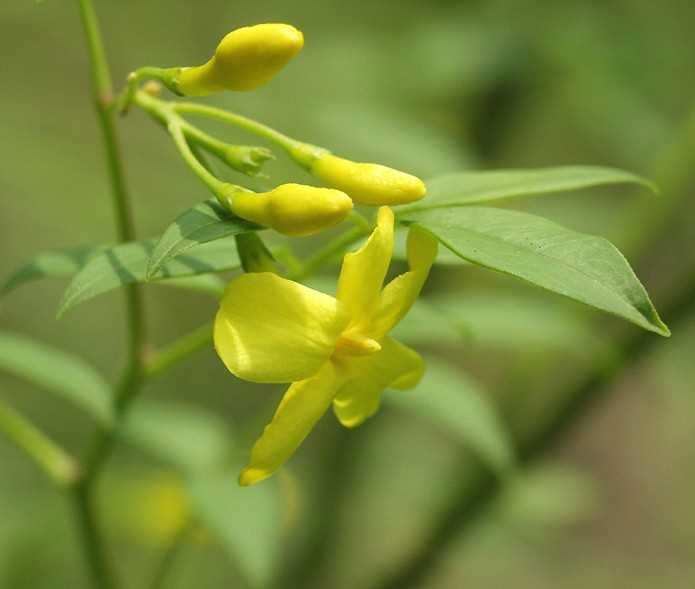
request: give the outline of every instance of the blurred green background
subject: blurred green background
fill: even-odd
[[[522,206],[576,229],[605,235],[624,250],[660,308],[694,269],[695,92],[695,8],[680,2],[551,0],[324,2],[305,0],[241,3],[225,1],[96,0],[116,81],[138,66],[193,64],[206,60],[221,35],[238,26],[260,22],[290,22],[305,32],[305,50],[278,78],[254,93],[217,97],[212,101],[351,158],[396,166],[426,178],[456,170],[591,164],[622,167],[661,183],[658,199],[636,189],[615,188],[541,199]],[[674,338],[657,341],[643,361],[629,365],[602,401],[517,488],[510,488],[495,508],[443,551],[417,586],[426,589],[469,587],[694,587],[695,575],[695,316],[673,327]],[[291,475],[280,481],[284,513],[276,576],[280,587],[372,588],[420,550],[435,517],[448,505],[458,480],[477,460],[452,434],[386,406],[379,416],[356,431],[341,431],[333,419],[325,418],[292,462]],[[76,5],[70,2],[15,0],[0,3],[0,211],[1,277],[39,250],[113,240],[113,222],[98,131],[91,105],[87,61]],[[465,333],[456,347],[413,333],[413,346],[442,354],[471,373],[512,429],[523,433],[586,373],[623,357],[611,342],[637,329],[487,271],[458,267],[434,271],[429,291],[456,293]],[[88,587],[67,498],[56,492],[30,462],[0,438],[0,589]],[[143,586],[180,516],[177,480],[164,466],[126,444],[117,451],[101,490],[101,502],[120,575],[127,587]],[[0,328],[27,334],[82,355],[112,379],[118,373],[124,341],[121,293],[96,298],[57,322],[55,312],[66,282],[52,279],[14,292],[0,302]],[[168,136],[137,111],[122,121],[122,140],[140,236],[157,236],[180,211],[208,196],[180,161]],[[146,390],[149,398],[192,402],[217,412],[245,449],[274,409],[282,389],[238,383],[210,350],[186,362]],[[94,426],[83,414],[18,379],[0,373],[0,395],[77,454],[83,449]],[[245,587],[233,559],[213,536],[200,533],[185,542],[165,586],[173,589]],[[159,346],[213,317],[215,300],[154,285],[145,288],[151,341]],[[281,158],[269,166],[273,183],[302,177]],[[256,531],[253,515],[230,523]],[[318,240],[301,239],[299,249],[309,253]],[[248,143],[249,137],[224,131],[227,137]]]

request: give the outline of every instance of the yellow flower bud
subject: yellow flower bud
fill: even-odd
[[[426,195],[426,187],[422,180],[414,176],[382,165],[369,163],[359,163],[335,156],[329,153],[325,153],[316,158],[310,165],[310,172],[325,183],[346,193],[357,203],[369,205],[396,205],[409,203],[419,200]]]
[[[266,193],[236,192],[226,202],[233,213],[245,219],[274,229],[280,233],[297,236],[313,234],[328,228],[342,221],[353,208],[352,200],[344,193],[336,189],[320,188],[291,183],[281,185]]]
[[[289,60],[302,49],[304,41],[302,33],[293,26],[285,24],[261,24],[237,29],[225,36],[219,44],[213,57],[206,63],[196,67],[182,68],[178,75],[176,85],[181,94],[192,96],[201,96],[225,90],[242,91],[252,90],[267,82],[287,64]]]

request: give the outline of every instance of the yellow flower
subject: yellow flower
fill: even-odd
[[[418,353],[388,336],[388,332],[404,317],[418,296],[436,256],[437,243],[430,235],[416,229],[408,234],[407,255],[410,269],[382,288],[393,251],[394,217],[390,208],[379,209],[377,226],[362,249],[345,256],[335,298],[271,273],[244,274],[228,285],[215,320],[214,338],[217,352],[229,370],[238,377],[254,382],[271,383],[291,382],[271,422],[253,448],[249,465],[240,474],[240,485],[252,485],[268,477],[290,457],[331,404],[339,421],[346,427],[355,427],[377,411],[382,391],[388,387],[400,389],[411,388],[418,383],[424,371],[424,362]]]
[[[242,91],[252,90],[264,84],[274,76],[302,49],[304,41],[302,33],[293,26],[285,24],[260,24],[234,30],[225,36],[219,44],[213,57],[206,63],[196,67],[182,68],[176,78],[176,88],[181,94],[192,96],[201,96],[225,90]]]
[[[310,235],[328,228],[344,220],[353,207],[352,200],[345,194],[337,190],[290,183],[281,185],[268,192],[258,193],[243,191],[232,185],[228,195],[221,195],[220,199],[225,207],[241,218],[270,227],[283,234],[294,236]]]

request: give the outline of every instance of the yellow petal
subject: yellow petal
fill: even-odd
[[[416,386],[424,373],[424,362],[420,355],[412,349],[389,337],[385,337],[381,342],[381,351],[369,356],[345,358],[339,360],[347,375],[347,381],[339,390],[333,403],[334,411],[341,424],[347,427],[356,427],[378,410],[382,391],[386,388],[406,389]]]
[[[200,66],[181,69],[178,77],[177,86],[180,93],[189,96],[201,96],[224,90],[248,91],[266,83],[273,77],[302,49],[304,41],[302,33],[291,25],[275,23],[268,23],[236,29],[225,36],[219,44],[213,57],[206,63]]]
[[[240,378],[256,382],[273,383],[301,380],[313,375],[332,354],[339,337],[350,318],[339,302],[334,298],[271,273],[249,273],[234,279],[227,287],[215,320],[214,337],[217,353],[231,372]]]
[[[229,200],[225,199],[233,213],[242,218],[270,227],[283,234],[300,236],[309,235],[322,231],[344,220],[353,207],[352,200],[345,194],[337,190],[290,183],[281,185],[266,193],[237,192]]]
[[[239,481],[242,486],[248,486],[259,482],[268,477],[287,461],[310,432],[316,423],[328,409],[341,382],[339,374],[331,362],[326,362],[316,375],[308,379],[293,383],[286,392],[272,420],[266,427],[262,435],[253,447],[249,464],[240,474]]]
[[[396,205],[414,202],[423,198],[426,193],[426,187],[422,180],[412,175],[379,164],[355,162],[327,153],[317,155],[310,168],[311,173],[329,185],[345,192],[356,202],[368,205]]]
[[[390,263],[393,247],[394,215],[389,207],[381,207],[378,212],[377,225],[368,240],[358,251],[345,255],[343,262],[338,284],[337,297],[345,305],[352,316],[352,323],[366,323],[376,309],[378,304],[380,291]]]
[[[407,243],[407,254],[410,270],[391,281],[382,291],[379,306],[367,330],[369,337],[379,339],[391,330],[407,313],[416,300],[427,278],[430,269],[436,257],[438,245],[436,239],[419,229],[414,228],[409,231]]]

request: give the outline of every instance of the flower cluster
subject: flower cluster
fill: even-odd
[[[416,201],[426,196],[425,184],[417,177],[382,165],[356,162],[332,154],[327,149],[296,140],[240,115],[193,103],[165,103],[154,92],[137,90],[133,85],[143,77],[156,78],[179,95],[200,96],[226,90],[249,91],[269,81],[304,47],[303,33],[287,24],[264,24],[234,30],[222,39],[211,59],[200,66],[162,69],[146,67],[131,74],[127,97],[166,127],[187,163],[215,195],[224,208],[237,217],[290,236],[312,235],[342,222],[356,204],[379,207],[376,225],[366,242],[358,251],[345,255],[335,298],[278,275],[260,239],[253,234],[239,236],[237,241],[246,273],[228,283],[214,325],[214,346],[227,368],[239,378],[259,383],[291,383],[274,416],[252,449],[250,462],[240,475],[240,485],[252,485],[272,475],[294,452],[331,404],[340,424],[354,428],[377,411],[384,388],[406,389],[416,385],[424,372],[424,363],[419,354],[387,335],[406,314],[418,296],[436,256],[437,241],[416,227],[409,231],[407,242],[408,271],[383,286],[392,257],[395,216],[389,207]],[[241,127],[266,139],[283,149],[294,162],[327,186],[322,188],[288,182],[261,194],[219,179],[201,162],[193,146],[208,151],[239,172],[256,176],[265,162],[274,156],[265,148],[228,145],[196,128],[183,117],[189,114],[208,116]]]

